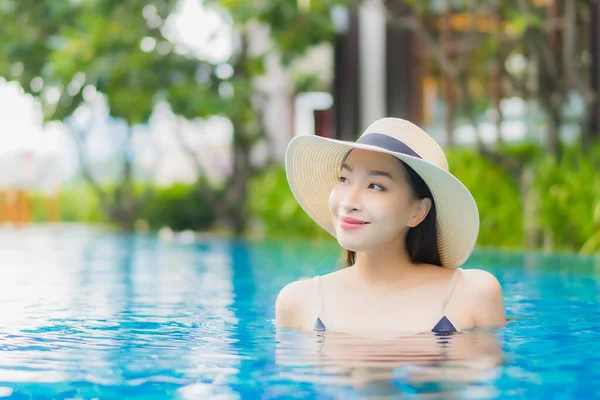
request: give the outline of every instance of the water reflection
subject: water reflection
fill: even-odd
[[[276,360],[286,378],[301,382],[310,382],[322,385],[324,389],[345,387],[350,388],[358,395],[394,396],[412,393],[442,398],[452,395],[474,395],[478,398],[493,398],[499,394],[494,382],[499,376],[504,359],[501,343],[495,332],[466,332],[448,336],[437,336],[433,334],[412,334],[394,337],[363,337],[332,332],[322,333],[305,333],[282,329],[277,332]]]
[[[0,386],[10,388],[14,396],[56,396],[60,398],[90,397],[147,398],[152,394],[166,397],[195,398],[218,394],[236,397],[227,383],[238,373],[243,356],[234,344],[238,320],[234,311],[234,284],[232,255],[227,242],[210,242],[194,245],[160,243],[153,238],[122,236],[73,227],[51,232],[47,229],[0,230],[0,257],[3,275],[0,287]]]
[[[573,398],[589,398],[600,391],[597,369],[599,362],[600,281],[597,277],[598,262],[594,258],[553,257],[479,251],[465,268],[482,268],[494,272],[503,285],[508,316],[514,321],[499,333],[467,332],[444,339],[429,335],[410,335],[394,338],[362,338],[328,332],[323,335],[275,330],[273,319],[276,294],[289,281],[333,271],[339,258],[339,248],[325,244],[264,242],[254,243],[207,239],[196,243],[161,242],[152,237],[132,237],[75,227],[56,231],[34,227],[18,231],[0,229],[0,395],[7,393],[14,398],[127,398],[136,399],[169,398],[272,398],[333,399],[418,397],[423,398],[487,398],[491,397],[548,398],[568,388]]]

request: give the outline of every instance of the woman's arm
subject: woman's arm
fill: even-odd
[[[474,270],[465,270],[467,277],[466,287],[469,288],[473,321],[476,327],[484,327],[489,326],[502,327],[506,325],[506,319],[501,286],[495,276],[486,271],[473,269]]]

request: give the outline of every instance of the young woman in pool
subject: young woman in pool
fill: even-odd
[[[403,119],[385,118],[373,122],[355,143],[312,136],[298,136],[290,142],[286,155],[286,173],[291,190],[298,202],[311,218],[334,237],[345,250],[346,267],[329,274],[291,283],[281,289],[276,304],[276,323],[278,327],[349,333],[383,334],[432,332],[446,334],[483,327],[501,327],[506,323],[501,288],[496,278],[486,271],[459,268],[469,257],[475,245],[479,228],[479,217],[476,203],[467,188],[449,172],[446,157],[440,146],[419,127]]]

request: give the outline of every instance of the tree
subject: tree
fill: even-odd
[[[507,171],[520,185],[525,206],[524,221],[528,245],[539,246],[540,236],[536,219],[541,195],[534,186],[536,172],[532,158],[484,145],[479,134],[479,120],[475,106],[476,95],[472,92],[474,87],[489,88],[489,80],[493,78],[492,103],[495,109],[497,130],[500,138],[502,115],[499,105],[502,94],[518,95],[537,104],[545,115],[547,121],[543,146],[545,155],[559,163],[563,155],[563,144],[560,139],[560,130],[566,121],[565,109],[573,94],[577,94],[584,102],[584,111],[579,121],[579,139],[583,152],[591,149],[590,143],[595,133],[591,131],[593,112],[598,103],[598,93],[591,87],[589,46],[591,21],[590,10],[597,2],[586,0],[529,0],[493,1],[467,0],[459,2],[449,1],[382,0],[385,7],[389,24],[413,32],[448,84],[445,89],[456,90],[463,114],[476,131],[477,147],[479,153]],[[525,69],[507,69],[507,60],[515,56],[525,61]],[[447,131],[451,144],[453,122],[456,118],[452,115],[448,118]],[[348,0],[347,4],[355,10],[362,5],[363,0]],[[489,96],[490,90],[480,90],[482,98]],[[447,101],[453,98],[447,95]]]
[[[86,130],[68,123],[79,150],[83,175],[98,195],[107,214],[126,228],[131,228],[136,211],[147,197],[134,194],[132,178],[131,127],[147,122],[157,100],[167,101],[175,114],[186,119],[222,114],[230,118],[234,126],[233,147],[234,158],[233,171],[225,185],[224,200],[203,185],[200,194],[209,200],[222,220],[228,220],[236,232],[243,232],[247,218],[244,205],[248,181],[255,171],[250,164],[249,154],[254,144],[265,137],[261,116],[261,95],[254,84],[255,78],[264,74],[264,58],[267,53],[277,52],[286,65],[302,54],[310,45],[330,39],[332,32],[329,16],[330,1],[313,1],[310,10],[302,9],[296,0],[274,0],[263,2],[258,6],[245,1],[227,0],[207,0],[205,5],[233,20],[232,28],[237,45],[227,62],[234,71],[230,77],[218,77],[217,66],[193,56],[174,51],[173,45],[163,34],[164,23],[177,7],[178,1],[139,0],[124,2],[112,0],[86,0],[74,2],[68,0],[40,3],[28,1],[8,0],[0,6],[1,36],[11,38],[0,43],[0,75],[19,81],[26,90],[38,97],[44,106],[46,119],[67,121],[76,109],[85,102],[86,89],[96,90],[106,96],[112,117],[124,120],[129,128],[128,140],[123,150],[121,179],[112,190],[102,187],[96,180],[86,160],[85,148]],[[273,43],[263,54],[252,54],[249,49],[251,23],[258,23],[269,25]],[[202,176],[201,163],[197,163]]]
[[[194,73],[202,62],[176,53],[159,29],[174,7],[175,1],[133,1],[123,2],[107,0],[73,2],[68,0],[48,2],[15,1],[7,0],[0,9],[1,26],[0,35],[5,38],[0,44],[0,75],[19,81],[23,88],[38,98],[43,105],[46,121],[59,120],[68,122],[74,111],[86,102],[86,94],[97,91],[105,95],[109,106],[111,117],[124,120],[129,128],[123,148],[121,175],[118,182],[108,188],[97,181],[87,161],[84,143],[88,132],[71,123],[66,124],[78,146],[83,175],[99,196],[103,209],[110,218],[126,228],[132,228],[135,214],[147,196],[135,194],[133,188],[133,161],[131,149],[132,126],[146,122],[151,114],[157,97],[167,97],[172,88],[186,87],[190,94],[196,89],[199,97],[203,93]],[[203,103],[197,114],[212,112],[210,103]]]
[[[256,143],[266,138],[262,115],[264,108],[263,95],[256,85],[256,79],[265,75],[265,59],[271,55],[277,55],[283,64],[288,66],[295,60],[304,55],[307,49],[314,45],[333,40],[333,30],[329,14],[331,7],[341,1],[313,0],[310,9],[303,9],[297,0],[269,0],[258,4],[242,0],[206,0],[206,6],[217,12],[224,13],[233,20],[233,32],[238,44],[228,62],[232,69],[232,76],[228,80],[230,95],[222,103],[220,112],[229,117],[234,127],[233,148],[234,155],[232,173],[225,185],[226,191],[224,198],[217,206],[221,215],[226,215],[236,233],[244,232],[248,217],[245,206],[250,178],[258,172],[250,163],[250,151]],[[252,33],[258,26],[266,26],[269,30],[269,41],[261,52],[250,52],[253,38]],[[195,112],[184,107],[188,96],[184,95],[177,98],[171,97],[168,101],[187,118]],[[296,86],[300,82],[290,82]],[[210,201],[216,202],[212,195]]]
[[[589,11],[593,1],[584,0],[570,1],[554,0],[544,1],[522,0],[506,2],[470,0],[464,1],[453,7],[454,2],[446,1],[443,15],[439,9],[439,2],[420,2],[404,0],[410,12],[402,14],[394,13],[391,5],[399,1],[386,0],[389,21],[402,29],[408,29],[414,32],[444,74],[450,77],[456,85],[463,111],[477,131],[478,124],[470,88],[474,82],[483,87],[493,76],[499,84],[502,77],[509,91],[540,104],[548,122],[544,145],[548,153],[559,159],[561,153],[560,128],[564,122],[564,110],[571,94],[576,92],[585,102],[584,112],[580,120],[581,141],[583,149],[588,148],[592,135],[590,131],[593,107],[596,103],[597,95],[590,87],[590,67],[588,51]],[[521,55],[526,61],[527,67],[521,70],[506,69],[506,61],[513,55]],[[441,40],[447,28],[454,32],[451,42]],[[496,93],[494,101],[498,118],[496,122],[499,127],[501,114],[497,104],[500,96]],[[478,141],[478,146],[483,154],[494,155]],[[351,2],[355,7],[362,2]],[[449,47],[457,50],[449,52]]]

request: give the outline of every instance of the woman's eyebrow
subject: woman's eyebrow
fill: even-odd
[[[370,176],[383,176],[387,177],[392,180],[394,180],[392,176],[389,172],[377,170],[367,170],[366,173]],[[348,164],[345,163],[342,165],[342,169],[345,169],[349,171],[349,172],[353,172],[353,170]]]
[[[349,171],[350,172],[352,172],[353,171],[351,167],[347,164],[345,162],[342,166],[342,169],[345,169]]]
[[[390,180],[394,180],[392,176],[389,172],[376,170],[369,170],[365,172],[367,172],[367,175],[372,176],[385,176],[389,178]]]

